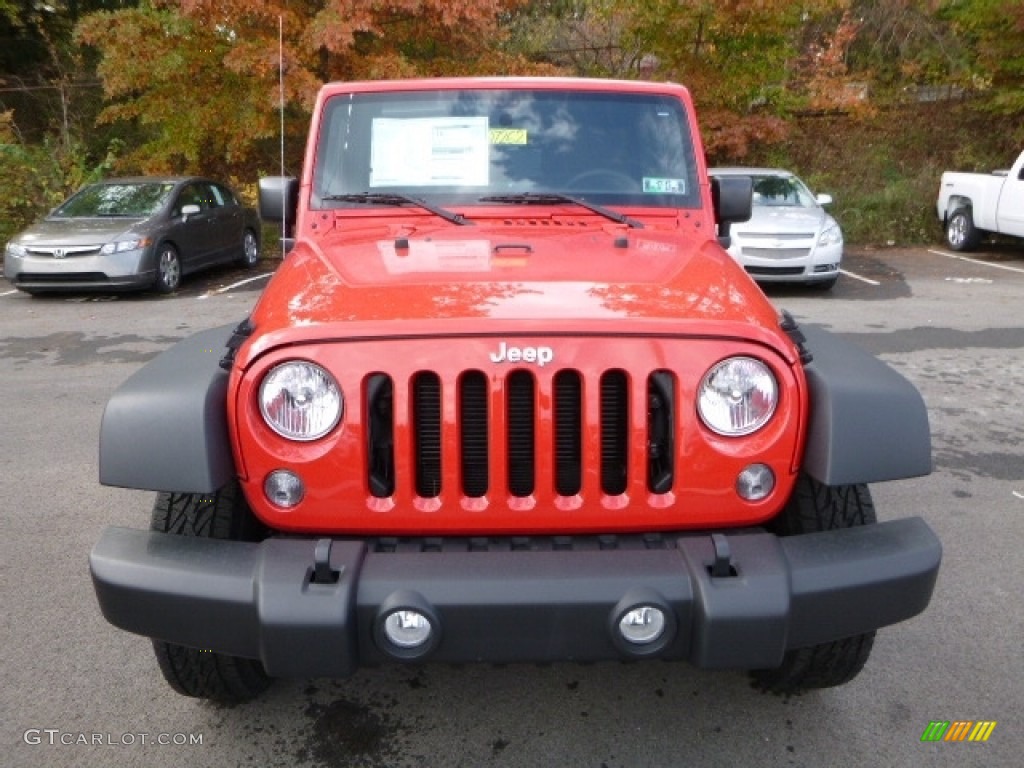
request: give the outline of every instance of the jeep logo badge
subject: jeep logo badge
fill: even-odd
[[[501,363],[505,362],[514,363],[520,362],[535,363],[541,367],[553,361],[554,353],[553,349],[547,346],[531,347],[523,347],[511,346],[502,340],[497,351],[489,354],[490,360],[494,363]]]

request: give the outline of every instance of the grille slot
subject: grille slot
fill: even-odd
[[[531,495],[535,488],[535,402],[534,381],[530,372],[519,370],[510,374],[507,381],[507,447],[509,492],[514,496],[523,497]]]
[[[647,450],[648,472],[648,489],[653,493],[665,493],[672,488],[674,481],[675,453],[674,428],[675,422],[674,375],[667,371],[656,371],[648,378],[648,441]]]
[[[601,398],[601,486],[603,491],[610,495],[619,495],[626,491],[628,476],[628,379],[624,371],[614,370],[605,373],[601,378],[600,392]]]
[[[579,493],[582,485],[582,383],[579,372],[567,370],[557,373],[553,380],[554,392],[555,485],[556,491],[561,496],[571,496]]]
[[[423,497],[434,497],[440,495],[442,486],[441,441],[441,388],[439,376],[433,373],[420,373],[413,378],[414,445],[417,471],[415,485],[417,494]]]
[[[461,378],[459,404],[462,483],[463,493],[469,497],[481,497],[487,493],[489,482],[488,474],[489,460],[487,378],[479,371],[470,371]]]
[[[367,427],[367,462],[369,474],[368,480],[371,495],[383,499],[393,494],[395,489],[394,430],[393,405],[393,383],[390,377],[383,374],[373,374],[367,378],[366,393],[367,411],[366,415]]]

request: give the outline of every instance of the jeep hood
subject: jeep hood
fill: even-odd
[[[277,345],[354,337],[502,333],[691,333],[731,335],[758,335],[758,326],[768,340],[778,337],[778,315],[761,291],[719,246],[702,233],[689,237],[675,229],[600,227],[575,223],[524,226],[465,226],[404,233],[388,229],[337,232],[317,240],[300,241],[271,280],[251,316],[258,337],[249,346],[248,357]]]

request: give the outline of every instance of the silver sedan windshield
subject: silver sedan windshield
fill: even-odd
[[[174,186],[169,183],[119,183],[115,184],[97,184],[84,188],[58,208],[52,216],[59,218],[112,217],[147,218],[155,214],[164,204]]]

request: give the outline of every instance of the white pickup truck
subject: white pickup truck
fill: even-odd
[[[977,246],[987,232],[1024,237],[1024,151],[1009,170],[994,171],[990,174],[946,172],[942,174],[937,203],[937,213],[945,228],[947,244],[953,249],[959,251],[970,250]]]

